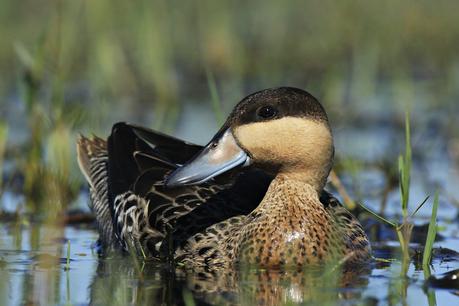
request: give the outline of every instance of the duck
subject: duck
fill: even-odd
[[[123,122],[115,124],[108,138],[80,136],[77,142],[78,163],[89,185],[92,210],[96,217],[102,249],[136,253],[145,257],[172,262],[191,269],[223,270],[246,264],[265,268],[300,267],[311,265],[321,265],[332,262],[365,263],[371,259],[371,247],[367,236],[358,220],[324,189],[332,167],[335,152],[332,133],[326,112],[318,100],[305,90],[291,87],[280,87],[262,90],[249,95],[236,105],[223,125],[207,145],[201,146],[143,127]]]

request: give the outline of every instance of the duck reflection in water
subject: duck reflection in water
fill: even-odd
[[[336,304],[342,302],[353,304],[361,301],[362,293],[367,285],[370,272],[369,266],[361,266],[357,269],[345,269],[341,266],[329,266],[320,268],[298,269],[261,269],[245,267],[240,269],[207,273],[187,271],[179,268],[175,271],[170,266],[151,262],[147,263],[139,262],[140,269],[136,268],[132,258],[123,256],[116,256],[111,258],[101,258],[90,289],[91,305],[183,305],[189,303],[191,299],[197,305],[232,305],[236,304],[249,305],[315,304],[313,305]]]

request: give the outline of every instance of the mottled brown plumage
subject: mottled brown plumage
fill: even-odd
[[[369,242],[359,222],[323,189],[332,164],[334,150],[332,137],[325,111],[316,99],[302,90],[291,88],[267,89],[249,96],[237,105],[222,128],[206,147],[201,147],[146,129],[122,123],[115,125],[105,147],[100,139],[90,140],[83,137],[79,142],[79,157],[80,165],[91,186],[93,205],[100,225],[102,243],[107,246],[117,246],[124,249],[133,248],[140,254],[182,262],[191,269],[206,271],[231,268],[241,264],[253,264],[265,267],[279,267],[313,265],[329,262],[344,261],[350,263],[365,262],[370,258],[371,250]],[[93,145],[97,150],[88,149]],[[241,168],[242,164],[251,166]]]
[[[310,264],[320,264],[326,262],[338,262],[344,259],[349,263],[364,262],[369,259],[371,249],[365,233],[356,218],[334,200],[329,201],[325,206],[319,199],[319,195],[311,186],[284,176],[279,175],[272,181],[264,198],[256,209],[246,216],[234,217],[211,226],[202,233],[197,234],[188,241],[188,247],[182,250],[185,262],[189,265],[196,265],[200,263],[204,266],[209,262],[224,268],[230,268],[234,263],[253,264],[263,267],[275,267],[300,266]]]

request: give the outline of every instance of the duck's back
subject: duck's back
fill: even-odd
[[[111,135],[106,141],[97,137],[90,138],[81,137],[78,141],[78,162],[90,186],[92,208],[96,216],[100,234],[100,242],[104,248],[121,248],[126,250],[133,245],[139,253],[158,257],[172,246],[162,244],[166,236],[173,235],[173,249],[181,247],[188,238],[214,224],[238,215],[245,215],[251,212],[261,200],[269,184],[271,178],[258,170],[252,169],[235,175],[231,173],[198,186],[188,186],[171,189],[166,188],[163,183],[165,176],[196,154],[202,147],[153,131],[140,127],[124,123],[118,123],[113,127]]]

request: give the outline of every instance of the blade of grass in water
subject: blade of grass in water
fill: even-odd
[[[66,265],[65,270],[67,270],[67,272],[70,268],[70,240],[67,240],[67,252]]]
[[[410,188],[410,179],[412,163],[411,137],[410,132],[410,123],[409,114],[410,113],[406,112],[405,117],[405,153],[404,157],[400,156],[399,159],[400,183],[401,194],[402,212],[403,218],[406,219],[408,215],[407,210],[408,212],[408,207]]]
[[[410,187],[411,175],[412,157],[409,113],[407,111],[405,115],[405,152],[404,156],[399,156],[398,163],[399,168],[400,186],[401,206],[403,219],[401,224],[396,229],[397,236],[399,241],[402,253],[402,266],[401,275],[405,276],[408,270],[409,263],[410,259],[409,248],[413,226],[408,219],[408,211]]]
[[[363,205],[359,203],[359,206],[377,219],[391,226],[395,229],[400,244],[402,255],[402,269],[401,274],[406,275],[410,258],[409,249],[409,244],[413,227],[413,224],[409,222],[408,213],[408,207],[410,187],[410,182],[412,162],[411,138],[410,131],[409,115],[407,111],[405,118],[405,154],[398,157],[398,164],[400,184],[400,195],[403,220],[401,224],[390,221]],[[415,210],[410,216],[414,216],[421,207],[425,204],[429,197],[427,197]]]
[[[439,198],[438,190],[435,194],[435,196],[432,209],[432,213],[428,229],[428,232],[425,245],[423,256],[423,267],[424,269],[428,268],[428,266],[431,260],[432,254],[433,245],[435,240],[437,228],[436,229],[437,223],[437,214]]]
[[[185,289],[182,291],[184,303],[187,306],[195,306],[196,304],[192,294],[189,290]]]
[[[344,204],[347,209],[353,211],[356,207],[356,203],[351,197],[342,183],[340,179],[334,170],[333,169],[330,173],[330,180],[331,184],[335,187],[343,199]]]
[[[71,300],[70,291],[71,293],[70,286],[70,279],[69,275],[70,265],[70,240],[67,240],[67,255],[66,266],[64,270],[66,271],[66,304],[64,305],[72,305]]]
[[[410,214],[410,217],[414,217],[415,215],[423,205],[427,202],[430,197],[431,196],[427,196],[419,206],[418,204],[418,206],[413,213]]]
[[[373,216],[377,219],[393,227],[394,229],[398,227],[399,226],[395,223],[386,219],[375,212],[372,211],[372,210],[360,203],[358,203],[359,206],[367,212]]]
[[[425,293],[427,297],[427,301],[429,306],[436,306],[437,304],[435,290],[434,290],[431,288],[424,288],[424,293]],[[431,275],[430,267],[428,264],[427,266],[423,266],[424,281],[425,280],[427,280]]]

